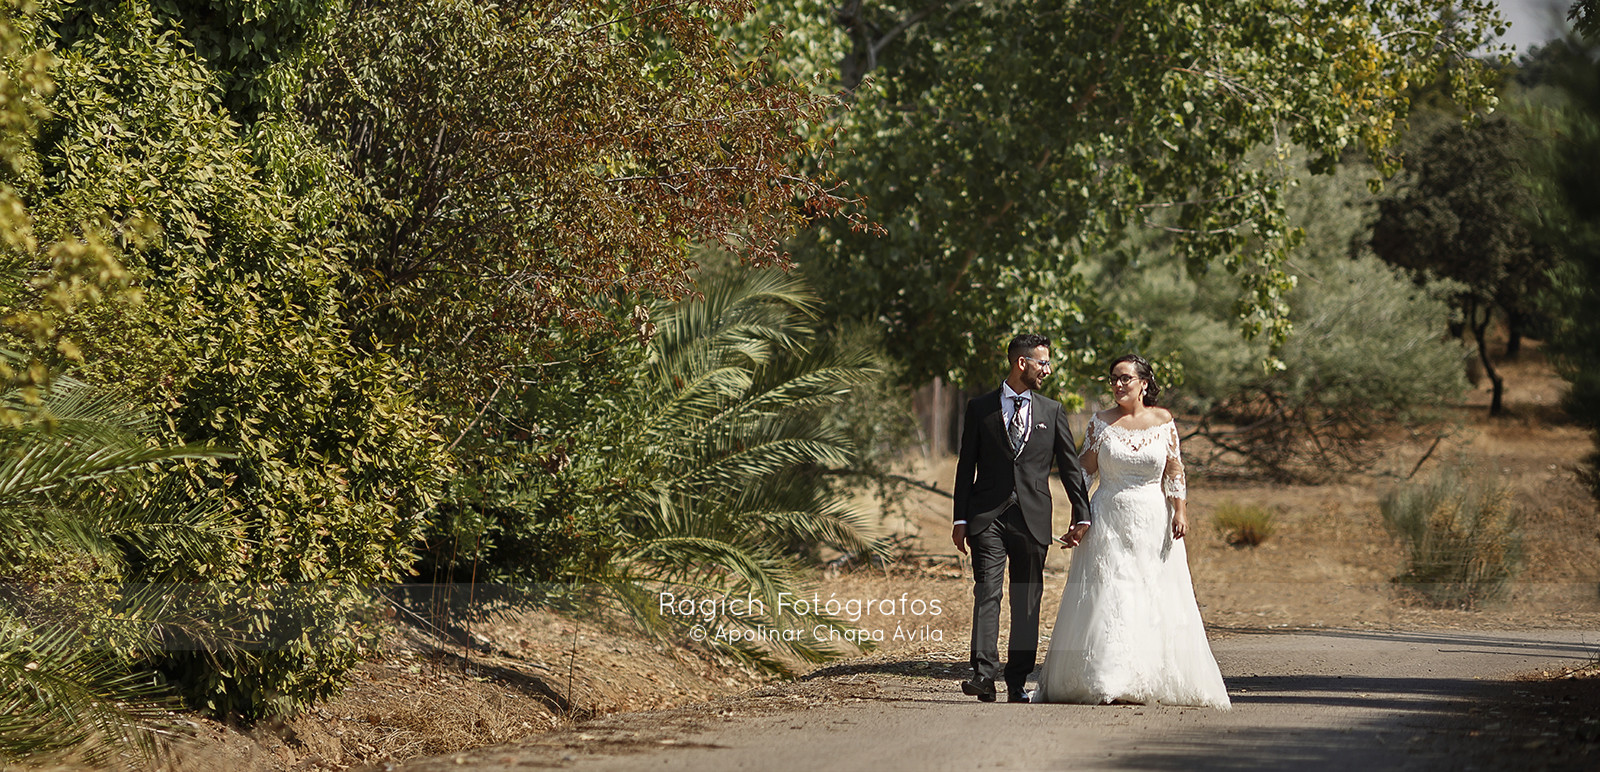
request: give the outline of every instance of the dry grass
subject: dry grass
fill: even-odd
[[[1473,608],[1490,599],[1499,597],[1521,562],[1522,548],[1519,511],[1510,491],[1494,473],[1444,469],[1430,481],[1392,491],[1379,502],[1386,522],[1405,542],[1409,551],[1407,567],[1395,580],[1411,588],[1428,601],[1443,607]]]
[[[578,619],[531,609],[476,622],[466,632],[468,646],[440,640],[404,627],[388,638],[384,656],[360,665],[344,693],[293,719],[241,729],[198,719],[197,741],[180,746],[160,768],[166,772],[336,770],[369,766],[514,741],[599,715],[696,703],[749,689],[766,679],[713,652],[687,645],[676,647],[645,639],[621,622],[597,611]]]
[[[1228,502],[1219,506],[1215,511],[1213,517],[1217,530],[1225,541],[1234,546],[1258,546],[1268,540],[1276,530],[1276,514],[1273,510],[1255,505],[1244,505],[1233,502]]]

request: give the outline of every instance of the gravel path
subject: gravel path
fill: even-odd
[[[960,694],[955,682],[967,669],[951,654],[914,659],[865,660],[834,667],[805,679],[690,708],[613,716],[516,744],[415,761],[399,767],[412,772],[554,768],[581,770],[801,770],[1140,769],[1151,770],[1492,769],[1507,762],[1505,747],[1491,745],[1507,721],[1531,721],[1484,708],[1494,700],[1513,699],[1511,675],[1592,662],[1600,655],[1600,631],[1416,632],[1331,630],[1314,632],[1230,634],[1212,642],[1235,706],[1229,711],[1169,707],[981,704]]]

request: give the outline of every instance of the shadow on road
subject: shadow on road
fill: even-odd
[[[1464,699],[1485,687],[1484,682],[1472,679],[1442,678],[1335,676],[1234,676],[1226,680],[1234,707],[1284,705],[1288,704],[1403,711],[1436,712],[1454,710],[1451,699]]]
[[[1356,641],[1375,641],[1440,646],[1442,654],[1467,652],[1519,656],[1533,655],[1564,659],[1593,659],[1600,655],[1600,635],[1592,640],[1577,642],[1553,640],[1529,640],[1526,634],[1509,634],[1475,633],[1459,631],[1379,631],[1320,628],[1315,629],[1230,627],[1221,630],[1229,635],[1270,636],[1313,636],[1317,638]]]
[[[970,670],[968,664],[964,661],[913,659],[863,662],[853,662],[821,668],[797,679],[800,682],[866,674],[878,674],[960,680],[968,677]]]
[[[1318,770],[1383,769],[1470,769],[1463,758],[1455,755],[1445,736],[1429,728],[1392,725],[1336,729],[1230,729],[1215,733],[1192,730],[1172,734],[1157,747],[1139,749],[1104,760],[1103,768],[1151,770],[1291,770],[1307,772]],[[1083,768],[1083,760],[1068,757],[1057,760],[1046,768]],[[1352,744],[1360,744],[1360,750],[1353,750]]]

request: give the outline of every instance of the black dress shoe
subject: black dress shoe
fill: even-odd
[[[1029,702],[1028,696],[1022,688],[1008,688],[1008,703],[1025,703]]]
[[[977,697],[982,702],[994,702],[996,698],[996,692],[994,680],[989,678],[975,678],[961,683],[961,688],[964,694]]]

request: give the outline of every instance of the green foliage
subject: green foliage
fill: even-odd
[[[800,128],[834,102],[792,84],[717,35],[744,7],[720,0],[639,9],[622,3],[493,5],[442,0],[376,4],[171,0],[50,2],[5,28],[0,215],[5,234],[2,345],[25,355],[0,371],[10,385],[37,389],[62,368],[161,414],[160,443],[207,442],[237,450],[217,464],[185,463],[174,487],[141,478],[126,483],[141,503],[221,501],[237,525],[239,546],[204,559],[153,546],[141,560],[211,588],[206,607],[237,622],[237,645],[198,640],[150,654],[150,662],[205,710],[248,717],[287,713],[331,692],[371,639],[368,592],[411,571],[415,547],[453,464],[465,466],[434,532],[494,533],[482,549],[532,549],[547,576],[589,575],[668,559],[670,544],[621,530],[645,496],[631,481],[649,479],[674,507],[695,496],[716,517],[735,508],[704,482],[670,481],[668,457],[630,461],[648,473],[592,484],[613,447],[645,452],[627,423],[611,424],[620,442],[591,449],[583,436],[558,453],[540,445],[556,435],[503,424],[505,407],[478,424],[497,399],[527,400],[508,412],[562,429],[561,410],[523,386],[565,373],[548,354],[596,338],[590,327],[648,333],[649,305],[615,306],[595,299],[683,294],[693,243],[721,240],[757,262],[782,262],[780,241],[807,217],[829,214],[845,203],[825,175],[805,176],[789,160],[808,143]],[[833,436],[766,427],[784,440],[777,461],[831,460]],[[566,477],[556,468],[522,488],[500,473],[568,455],[583,461]],[[506,535],[487,526],[534,507],[561,514]],[[763,520],[767,534],[817,535],[775,513]],[[639,399],[643,360],[609,394]],[[773,383],[774,400],[816,400],[802,388]],[[528,443],[514,448],[483,427]],[[825,512],[814,528],[848,519]],[[757,577],[780,568],[759,557]],[[713,549],[704,538],[682,549]]]
[[[642,430],[654,416],[691,417],[729,396],[725,382],[680,404],[662,396],[647,357],[663,356],[662,337],[643,350],[626,341],[650,338],[667,301],[687,294],[695,249],[718,246],[756,264],[785,263],[781,242],[810,219],[831,216],[846,204],[830,174],[797,168],[796,157],[816,149],[807,134],[838,102],[804,87],[719,32],[748,11],[747,3],[717,0],[659,5],[537,2],[506,7],[456,0],[358,4],[332,34],[328,54],[299,100],[300,113],[355,181],[345,306],[360,349],[391,352],[417,376],[417,393],[441,414],[449,451],[462,468],[430,523],[422,574],[432,577],[535,585],[539,593],[573,582],[606,584],[626,600],[638,565],[663,578],[675,556],[689,554],[700,567],[721,563],[740,582],[767,583],[787,570],[783,560],[756,550],[762,536],[777,538],[778,549],[818,536],[800,526],[815,525],[836,541],[850,536],[844,515],[819,497],[832,481],[795,469],[839,461],[840,432],[827,422],[793,425],[755,420],[770,410],[794,417],[824,397],[806,392],[837,376],[811,372],[798,384],[745,384],[786,409],[758,402],[722,421],[748,435],[700,436],[688,425]],[[738,477],[685,478],[697,462],[720,475],[730,466],[797,486],[786,493]],[[738,454],[714,441],[774,448],[774,457]],[[714,380],[745,368],[756,379],[756,362],[717,365]],[[768,343],[794,355],[793,340]]]
[[[1595,65],[1596,46],[1568,40],[1545,49],[1551,84],[1557,88],[1561,100],[1551,112],[1551,135],[1559,140],[1546,144],[1539,169],[1546,183],[1547,205],[1546,237],[1557,245],[1562,258],[1553,271],[1549,301],[1558,310],[1547,350],[1570,387],[1564,401],[1566,410],[1576,421],[1592,430],[1600,429],[1600,193],[1594,183],[1600,173],[1600,68]],[[1600,499],[1600,452],[1587,458],[1587,478],[1593,493]]]
[[[179,35],[216,80],[223,105],[236,117],[251,122],[270,110],[281,109],[298,90],[309,58],[316,56],[341,4],[331,0],[155,0],[146,6],[158,25]],[[80,0],[50,4],[57,15],[54,31],[64,46],[71,46],[97,34],[100,20],[117,15],[120,3],[106,0]]]
[[[1098,262],[1089,276],[1106,299],[1149,328],[1153,358],[1176,366],[1185,380],[1163,400],[1203,417],[1196,431],[1210,442],[1188,446],[1185,462],[1212,473],[1266,474],[1281,479],[1323,479],[1370,466],[1383,452],[1397,427],[1423,437],[1441,431],[1447,418],[1438,408],[1455,403],[1466,390],[1462,348],[1445,335],[1451,315],[1445,300],[1449,285],[1419,287],[1406,276],[1368,254],[1349,255],[1350,245],[1366,242],[1365,222],[1374,205],[1363,180],[1371,170],[1352,163],[1327,176],[1303,176],[1289,194],[1286,211],[1306,228],[1306,237],[1287,262],[1297,286],[1285,299],[1294,330],[1277,352],[1285,367],[1265,371],[1259,364],[1268,353],[1264,340],[1241,345],[1234,324],[1231,281],[1219,276],[1189,277],[1156,239],[1129,245]]]
[[[824,545],[863,555],[878,549],[869,516],[852,508],[830,473],[850,465],[856,452],[836,409],[860,389],[883,388],[871,349],[858,340],[831,342],[818,336],[811,319],[818,301],[795,279],[776,272],[702,277],[703,298],[655,308],[656,334],[643,352],[627,341],[590,340],[568,364],[525,369],[526,391],[491,408],[473,442],[495,443],[502,450],[471,455],[501,462],[454,486],[448,502],[456,531],[435,533],[431,569],[436,576],[535,584],[534,591],[603,588],[650,629],[664,629],[683,620],[659,616],[658,591],[705,597],[750,594],[765,601],[767,615],[723,617],[725,625],[794,625],[803,619],[779,611],[778,594],[804,588],[798,564]],[[780,647],[780,654],[814,660],[831,652],[826,641],[799,640]],[[742,652],[770,667],[785,668],[783,658],[752,644]]]
[[[51,73],[52,57],[38,42],[43,34],[39,9],[26,4],[0,7],[0,153],[0,320],[0,347],[21,357],[0,357],[0,386],[42,385],[48,377],[50,363],[81,360],[80,337],[74,335],[80,318],[108,306],[116,308],[128,300],[127,275],[117,258],[116,242],[88,216],[66,229],[52,226],[49,202],[30,201],[44,165],[35,145],[41,121],[50,114],[46,104],[57,87]]]
[[[1574,23],[1574,28],[1578,34],[1591,41],[1600,41],[1600,3],[1595,0],[1576,0],[1572,3],[1567,16],[1568,20]]]
[[[0,626],[0,684],[5,690],[0,705],[0,759],[21,760],[43,754],[76,751],[91,763],[122,753],[134,752],[149,757],[155,750],[153,730],[162,726],[164,690],[152,685],[147,675],[130,673],[122,661],[93,650],[82,636],[58,629],[9,625]]]
[[[612,375],[550,361],[621,330],[649,338],[653,297],[685,294],[695,244],[717,241],[755,262],[784,263],[780,242],[801,224],[847,204],[830,177],[794,167],[833,98],[814,95],[718,34],[747,10],[744,3],[718,0],[644,8],[622,3],[493,5],[445,0],[386,3],[52,0],[0,10],[0,347],[19,354],[0,363],[0,381],[18,397],[0,408],[0,427],[21,432],[61,371],[104,388],[107,401],[160,416],[141,441],[155,447],[230,447],[228,458],[145,455],[141,464],[171,457],[170,475],[116,470],[116,483],[48,493],[67,512],[97,494],[97,520],[11,521],[10,574],[37,578],[73,565],[74,587],[12,598],[16,621],[0,631],[41,642],[12,660],[55,658],[81,690],[61,706],[114,699],[130,668],[152,668],[203,710],[249,718],[292,712],[333,691],[372,639],[370,591],[409,573],[423,532],[485,536],[461,554],[529,557],[520,579],[594,578],[625,594],[645,580],[732,588],[790,586],[795,554],[819,543],[869,550],[860,518],[840,506],[832,470],[851,456],[845,430],[825,413],[874,372],[857,346],[814,343],[797,290],[771,285],[741,303],[790,309],[750,320],[675,364],[697,384],[662,386],[670,348],[605,344],[620,369]],[[195,600],[106,589],[142,577],[204,589]],[[117,658],[63,658],[78,638],[57,638],[47,623],[108,642]],[[575,416],[557,399],[567,385],[612,405]],[[456,465],[462,468],[436,521],[427,520]],[[229,623],[212,627],[181,620],[184,611]],[[764,323],[779,337],[741,339]],[[634,407],[657,425],[641,435]]]
[[[1229,544],[1236,546],[1258,546],[1270,538],[1276,531],[1276,514],[1273,510],[1257,505],[1242,505],[1235,502],[1227,502],[1216,509],[1215,520],[1218,531]]]
[[[1448,278],[1461,285],[1453,300],[1478,342],[1479,356],[1494,385],[1490,415],[1501,412],[1503,385],[1487,349],[1486,333],[1496,305],[1509,317],[1513,339],[1521,335],[1521,326],[1533,312],[1537,296],[1548,286],[1548,273],[1554,262],[1554,252],[1539,236],[1537,197],[1528,170],[1532,139],[1528,131],[1509,118],[1497,117],[1475,126],[1448,125],[1436,131],[1406,162],[1407,180],[1393,195],[1380,200],[1371,238],[1372,250],[1385,261],[1418,274]]]
[[[868,215],[888,231],[881,240],[822,224],[797,247],[798,259],[844,318],[885,325],[913,384],[939,374],[960,385],[988,381],[1000,346],[1017,330],[1042,329],[1060,341],[1061,384],[1073,388],[1098,371],[1098,362],[1141,343],[1118,307],[1099,298],[1073,267],[1144,226],[1163,228],[1191,273],[1222,267],[1234,278],[1234,307],[1242,331],[1278,343],[1287,333],[1292,278],[1284,266],[1299,235],[1284,207],[1284,190],[1302,167],[1289,154],[1305,153],[1315,171],[1328,171],[1345,151],[1361,144],[1383,172],[1393,169],[1393,142],[1409,108],[1407,86],[1448,72],[1452,96],[1472,110],[1493,104],[1485,67],[1468,57],[1498,21],[1492,3],[1427,0],[1379,5],[1342,0],[1163,2],[1109,5],[1076,2],[848,3],[842,11],[818,8],[813,19],[775,11],[801,38],[789,56],[813,49],[835,23],[845,25],[851,47],[814,69],[835,72],[848,88],[856,71],[868,74],[852,93],[853,109],[838,120],[839,156],[828,158],[868,201]],[[1262,147],[1274,155],[1272,165],[1244,163]]]
[[[40,132],[38,167],[18,181],[27,199],[38,201],[36,231],[51,238],[115,246],[142,303],[100,316],[79,315],[85,379],[105,383],[133,374],[144,380],[122,387],[164,413],[167,441],[213,442],[237,450],[238,456],[214,466],[190,466],[184,486],[196,495],[225,496],[249,546],[225,560],[184,564],[189,579],[206,579],[222,589],[215,601],[228,615],[242,617],[253,645],[218,651],[204,647],[167,651],[161,666],[197,704],[211,711],[252,716],[288,712],[334,690],[371,633],[363,617],[369,587],[404,576],[423,518],[441,481],[443,461],[428,415],[408,397],[406,371],[383,352],[363,352],[352,345],[340,287],[349,277],[335,221],[346,201],[330,158],[291,124],[259,121],[246,136],[222,108],[219,79],[164,18],[142,3],[125,3],[76,20],[80,34],[55,49],[57,89]],[[263,585],[288,588],[275,597],[258,591]]]
[[[1413,589],[1429,601],[1443,607],[1474,608],[1501,595],[1519,567],[1522,556],[1520,517],[1509,488],[1493,474],[1450,467],[1428,482],[1404,487],[1382,498],[1380,505],[1385,522],[1406,543],[1409,558],[1404,573],[1394,580]]]
[[[0,434],[0,599],[0,759],[14,760],[45,752],[73,751],[92,761],[132,752],[151,755],[172,694],[146,671],[163,648],[179,640],[224,641],[213,609],[188,598],[174,603],[173,582],[191,579],[190,568],[219,563],[240,546],[239,534],[216,498],[172,495],[182,484],[162,469],[184,460],[212,463],[226,454],[197,447],[153,447],[146,439],[153,420],[68,377],[57,377],[34,398],[16,389],[0,396],[0,407],[14,419]]]

